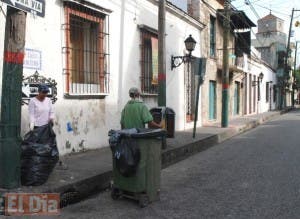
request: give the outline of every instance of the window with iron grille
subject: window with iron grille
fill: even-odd
[[[266,102],[269,102],[270,96],[270,87],[269,84],[270,86],[269,82],[266,82]]]
[[[145,29],[141,29],[141,62],[140,60],[141,66],[141,90],[143,94],[158,94],[158,39],[157,34],[151,32]]]
[[[216,18],[212,16],[210,16],[210,55],[211,57],[215,57],[216,49],[216,27],[215,22],[216,24]]]
[[[251,86],[253,89],[253,112],[256,112],[256,104],[258,100],[259,102],[259,95],[258,97],[259,92],[257,92],[260,87],[258,86]],[[253,81],[257,81],[255,74],[253,77]]]
[[[72,95],[100,95],[109,93],[109,73],[108,71],[109,67],[108,40],[109,34],[107,33],[108,23],[108,16],[105,15],[93,10],[74,3],[66,2],[64,6],[65,12],[65,24],[62,26],[65,32],[66,44],[62,51],[65,53],[66,61],[64,70],[64,74],[66,78],[66,84],[65,93]]]
[[[273,85],[273,102],[276,102],[277,94],[277,86],[275,85]]]
[[[185,89],[185,97],[186,117],[186,121],[188,122],[192,122],[194,119],[194,113],[196,97],[195,96],[195,74],[195,70],[194,67],[196,66],[191,63],[193,62],[188,62],[184,64],[184,70],[185,79],[184,77]]]

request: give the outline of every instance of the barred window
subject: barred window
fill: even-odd
[[[141,89],[143,94],[157,94],[158,92],[158,39],[157,34],[155,34],[151,32],[144,29],[141,29]]]
[[[66,46],[62,48],[66,56],[66,62],[64,72],[65,77],[66,75],[66,93],[76,95],[88,95],[107,94],[109,91],[109,60],[107,50],[108,52],[108,34],[106,31],[108,19],[107,16],[101,13],[74,3],[66,2],[65,5],[65,19],[66,23],[62,26],[65,31],[66,41]]]
[[[193,62],[188,62],[184,64],[184,74],[185,76],[184,80],[186,93],[185,98],[186,102],[185,107],[186,105],[186,121],[188,122],[192,122],[194,119],[194,113],[196,97],[195,96],[195,81],[195,71]]]
[[[212,16],[210,16],[210,55],[211,57],[215,57],[216,53],[216,18]]]
[[[277,94],[277,86],[275,85],[273,85],[273,102],[276,102]]]
[[[270,91],[269,93],[270,89],[270,85],[269,82],[266,82],[266,102],[269,102],[270,96]]]

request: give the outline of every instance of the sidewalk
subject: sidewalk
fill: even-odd
[[[68,168],[64,170],[58,166],[54,170],[46,184],[36,187],[23,187],[11,191],[7,190],[0,190],[0,193],[9,192],[28,192],[32,193],[39,192],[57,192],[61,194],[62,207],[63,206],[79,201],[92,194],[109,188],[112,175],[112,161],[110,147],[88,151],[78,154],[66,155],[63,159]],[[216,123],[210,126],[202,127],[197,129],[196,139],[192,139],[192,130],[177,132],[174,139],[167,139],[167,149],[162,152],[162,164],[163,168],[187,158],[192,155],[207,149],[236,135],[240,134],[284,113],[290,110],[269,112],[256,115],[241,117],[231,120],[229,128],[220,128],[220,124]]]

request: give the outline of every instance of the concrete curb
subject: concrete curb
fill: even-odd
[[[178,162],[188,158],[189,157],[227,140],[239,134],[243,133],[256,127],[263,123],[290,111],[292,109],[290,108],[271,115],[263,117],[254,121],[250,121],[244,125],[238,127],[227,129],[222,132],[218,134],[213,134],[205,138],[186,145],[180,147],[167,150],[162,153],[162,167],[163,169]],[[112,171],[106,171],[89,177],[82,180],[76,181],[64,186],[53,187],[45,191],[40,191],[47,193],[55,192],[61,194],[61,207],[78,202],[86,198],[91,195],[104,190],[109,189],[111,183],[112,177]]]

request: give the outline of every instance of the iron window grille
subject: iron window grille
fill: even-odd
[[[194,119],[194,113],[196,97],[195,94],[195,76],[194,65],[190,62],[186,62],[188,63],[185,63],[185,75],[184,79],[185,85],[185,90],[186,98],[185,96],[186,102],[186,121],[188,122],[192,122]]]
[[[210,16],[210,55],[211,57],[215,57],[216,53],[216,18],[212,16]]]
[[[69,2],[65,2],[64,8],[65,16],[65,23],[61,26],[65,33],[65,45],[62,49],[62,51],[65,56],[65,67],[63,71],[65,78],[65,92],[70,95],[100,95],[109,93],[109,43],[109,33],[108,35],[109,20],[107,15],[101,13],[74,3]]]
[[[140,62],[141,70],[141,90],[143,94],[157,95],[158,93],[158,38],[157,34],[151,32],[145,29],[140,29],[141,35],[141,46],[140,44],[141,52],[141,58]]]
[[[269,82],[266,82],[266,102],[269,102],[270,96],[270,86]]]
[[[276,102],[277,94],[277,86],[275,85],[273,85],[273,102]]]

